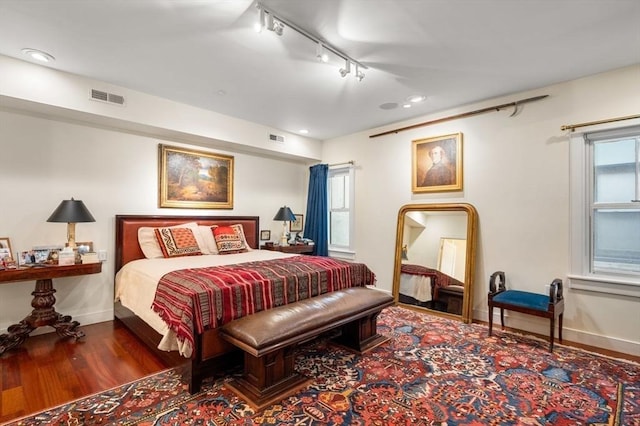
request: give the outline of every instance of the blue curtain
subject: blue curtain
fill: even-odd
[[[307,216],[304,228],[304,236],[314,241],[315,244],[314,255],[323,256],[328,256],[328,197],[327,190],[328,168],[328,164],[319,164],[314,166],[310,167],[310,176],[307,203],[306,217]]]

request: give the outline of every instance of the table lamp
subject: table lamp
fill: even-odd
[[[291,209],[286,206],[282,206],[278,211],[273,220],[283,221],[283,233],[281,237],[281,246],[288,246],[287,231],[287,222],[294,221],[296,220],[295,216],[292,212]]]
[[[71,200],[63,200],[60,204],[47,220],[47,222],[54,222],[67,223],[67,235],[68,241],[67,246],[73,249],[76,249],[75,236],[75,224],[78,222],[95,222],[95,219],[81,200],[74,200],[72,197]]]

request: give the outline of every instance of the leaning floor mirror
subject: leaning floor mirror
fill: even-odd
[[[398,212],[393,287],[393,293],[399,305],[419,310],[425,310],[434,314],[462,320],[467,323],[472,321],[473,291],[477,221],[477,212],[471,204],[463,203],[436,203],[432,204],[411,204],[403,206]]]

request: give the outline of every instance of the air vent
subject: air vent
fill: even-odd
[[[120,95],[110,93],[94,89],[91,89],[90,94],[90,99],[93,100],[113,104],[120,105],[124,105],[125,101],[124,97]]]
[[[280,135],[273,134],[269,134],[269,140],[273,142],[282,143],[284,143],[285,139],[284,136]]]

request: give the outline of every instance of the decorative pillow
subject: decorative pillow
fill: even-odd
[[[247,245],[245,242],[244,233],[241,225],[224,226],[213,226],[211,227],[219,254],[227,254],[247,252]]]
[[[154,230],[161,228],[147,227],[140,227],[138,230],[138,241],[142,251],[146,258],[152,259],[155,258],[161,258],[165,257],[159,243]],[[187,228],[191,229],[202,252],[206,254],[204,242],[198,231],[198,224],[195,222],[189,222],[169,227],[165,227],[170,229],[177,228]]]
[[[184,227],[179,227],[175,228],[155,228],[155,234],[164,257],[166,258],[183,256],[200,255],[202,254],[192,229]]]

